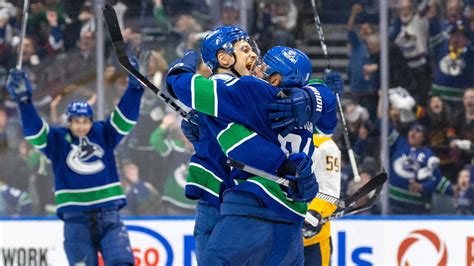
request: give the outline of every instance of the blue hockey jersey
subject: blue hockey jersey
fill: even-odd
[[[430,209],[432,194],[436,191],[444,194],[453,195],[452,187],[448,179],[442,176],[438,165],[439,160],[430,149],[426,147],[414,148],[409,145],[407,138],[399,136],[399,133],[393,129],[389,137],[393,143],[390,152],[390,168],[389,191],[389,197],[393,205],[401,204],[407,208],[412,205],[414,209]],[[422,192],[414,192],[409,190],[410,180],[415,181],[422,184],[423,188]]]
[[[25,138],[36,148],[43,152],[51,161],[55,178],[55,199],[58,215],[65,211],[83,211],[115,206],[121,208],[127,203],[119,180],[114,155],[114,149],[123,137],[129,134],[138,119],[140,102],[144,90],[135,90],[131,88],[127,88],[118,105],[107,120],[94,122],[90,131],[86,137],[80,138],[74,137],[68,128],[58,127],[51,127],[39,117],[31,101],[19,104]]]
[[[211,130],[226,155],[235,159],[239,157],[248,160],[244,163],[263,170],[267,162],[265,156],[257,156],[251,151],[242,149],[242,143],[252,140],[255,133],[275,145],[280,147],[285,155],[302,151],[306,152],[311,158],[314,150],[312,139],[313,125],[309,124],[303,129],[299,129],[284,137],[273,131],[271,127],[271,122],[268,116],[268,105],[276,100],[279,89],[258,78],[247,76],[239,79],[231,78],[226,81],[218,80],[209,80],[199,75],[194,75],[190,73],[184,73],[179,75],[168,77],[167,81],[171,86],[175,95],[186,105],[203,113],[220,118],[213,125]],[[234,169],[231,173],[231,179],[239,183],[225,193],[232,193],[236,191],[246,192],[256,196],[261,202],[278,216],[280,220],[294,222],[303,222],[307,207],[306,203],[294,201],[287,197],[286,189],[272,181],[253,176],[240,170]],[[320,94],[324,94],[327,89],[327,95],[320,95],[323,100],[335,97],[323,84],[315,85],[314,91]],[[256,216],[260,216],[249,208],[241,213]],[[275,174],[278,168],[274,167],[271,172]],[[323,102],[323,110],[328,107]],[[259,150],[266,146],[258,146]]]
[[[15,188],[8,186],[4,184],[0,184],[0,216],[25,216],[32,215],[32,204],[31,197],[25,192]]]
[[[254,132],[241,125],[234,125],[242,129],[243,134],[228,135],[228,141],[233,148],[225,155],[213,132],[215,127],[227,126],[228,122],[223,124],[216,118],[199,112],[199,140],[195,145],[196,153],[192,156],[186,183],[185,193],[188,198],[195,199],[203,199],[217,207],[221,206],[219,196],[223,188],[235,185],[233,181],[229,179],[230,167],[226,165],[226,156],[230,153],[233,158],[245,163],[254,163],[253,158],[261,158],[259,167],[263,170],[270,172],[274,172],[286,158],[286,156],[280,147],[264,139]],[[228,74],[219,74],[211,77],[211,80],[220,80],[224,82],[232,82],[236,78]]]
[[[474,46],[471,46],[474,41],[474,34],[470,34],[470,39],[471,45],[454,52],[449,42],[450,34],[443,29],[442,22],[436,17],[431,19],[429,28],[431,36],[428,43],[433,61],[433,79],[432,94],[442,96],[445,100],[461,102],[463,95],[466,88],[474,86]]]

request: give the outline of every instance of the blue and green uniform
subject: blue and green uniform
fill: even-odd
[[[268,117],[268,105],[277,99],[277,94],[280,90],[264,81],[254,77],[243,77],[239,79],[232,77],[228,77],[223,80],[209,80],[199,75],[187,73],[168,77],[168,81],[177,97],[186,105],[210,116],[218,117],[218,119],[209,120],[210,130],[227,156],[243,161],[247,164],[275,174],[279,166],[285,160],[287,154],[304,151],[311,157],[314,150],[312,139],[313,126],[309,123],[307,128],[296,130],[284,138],[271,128],[271,122]],[[220,237],[225,236],[225,224],[230,224],[235,217],[253,217],[267,222],[262,225],[261,230],[280,223],[293,226],[293,230],[281,227],[277,229],[295,232],[296,237],[278,245],[273,246],[271,252],[289,247],[301,249],[300,253],[292,251],[293,257],[302,252],[300,228],[307,209],[307,204],[303,202],[297,202],[287,197],[286,189],[271,181],[234,169],[230,175],[230,184],[237,184],[224,192],[221,213],[226,217],[219,225],[219,234],[212,234],[206,255],[222,249]],[[250,143],[256,141],[255,136],[262,137],[273,146],[277,146],[284,155],[279,165],[269,159],[271,152],[263,156],[253,151],[267,148],[255,142],[252,149],[244,148],[244,143]],[[313,89],[322,95],[326,89],[333,98],[331,92],[322,84],[316,84]],[[235,252],[228,253],[226,257],[239,256],[239,248],[235,248]],[[244,233],[245,237],[254,238],[260,238],[260,234],[250,234]],[[274,237],[275,235],[265,231],[263,235]],[[276,255],[274,259],[287,260]],[[292,261],[298,261],[302,257],[297,257]],[[323,104],[323,109],[330,107]]]
[[[129,86],[112,114],[104,121],[95,121],[86,137],[79,138],[75,137],[68,128],[58,127],[51,127],[39,117],[31,101],[19,103],[25,138],[36,148],[42,152],[51,160],[55,179],[55,199],[57,210],[57,215],[64,220],[64,246],[70,264],[82,262],[88,265],[93,265],[97,263],[97,253],[99,249],[107,263],[133,263],[134,259],[131,252],[130,243],[125,227],[121,221],[118,210],[126,204],[126,199],[118,175],[114,155],[114,149],[119,143],[123,137],[129,134],[138,119],[140,102],[144,89],[133,88]]]

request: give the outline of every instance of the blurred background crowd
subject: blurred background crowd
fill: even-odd
[[[23,56],[23,65],[35,87],[34,102],[42,116],[51,125],[65,125],[64,111],[70,100],[85,100],[97,108],[96,79],[96,49],[97,27],[97,2],[112,4],[117,12],[127,50],[138,57],[143,72],[157,87],[162,87],[168,64],[190,48],[199,49],[201,40],[209,30],[222,25],[240,25],[254,37],[263,53],[276,44],[295,47],[307,53],[313,61],[314,76],[322,76],[325,65],[314,25],[310,1],[302,0],[117,0],[100,1],[80,0],[31,0]],[[474,149],[474,0],[391,0],[390,4],[389,101],[391,163],[398,159],[394,154],[399,138],[407,137],[410,147],[427,147],[439,160],[439,181],[434,189],[426,192],[431,200],[420,213],[474,215]],[[351,194],[380,170],[380,122],[381,113],[379,97],[380,79],[379,67],[380,41],[378,31],[378,0],[324,0],[317,2],[333,68],[343,74],[346,86],[342,103],[363,183],[354,183],[340,126],[332,137],[342,150],[342,196]],[[116,155],[120,174],[129,204],[122,212],[127,215],[193,215],[195,202],[184,198],[184,187],[188,161],[194,150],[180,132],[180,117],[168,108],[148,90],[142,101],[139,124],[117,149]],[[36,151],[24,140],[15,103],[9,99],[4,88],[9,69],[16,65],[23,1],[0,0],[0,216],[53,215],[55,211],[51,165],[44,155]],[[106,34],[104,81],[106,114],[110,112],[127,85],[127,75],[117,62],[109,40]],[[405,170],[418,167],[415,159],[405,157],[400,167]],[[415,182],[409,185],[411,190],[420,192],[420,186]],[[198,72],[206,76],[211,73],[201,65]],[[381,213],[377,207],[368,213]]]

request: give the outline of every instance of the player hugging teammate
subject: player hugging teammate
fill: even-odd
[[[225,26],[208,33],[202,44],[202,59],[214,74],[208,79],[196,74],[197,56],[196,52],[188,50],[183,57],[171,63],[167,78],[168,89],[171,95],[197,111],[194,120],[198,120],[198,130],[190,130],[194,125],[186,121],[182,126],[185,132],[194,142],[196,153],[191,161],[186,192],[188,196],[199,200],[197,211],[195,231],[198,263],[202,265],[303,265],[304,259],[301,229],[309,205],[320,188],[318,184],[326,184],[315,171],[317,155],[313,141],[314,129],[329,135],[337,124],[335,96],[321,80],[308,84],[312,69],[309,58],[299,50],[286,47],[276,47],[267,53],[265,65],[262,69],[255,67],[259,62],[256,46],[246,32],[237,27]],[[293,181],[294,185],[285,187],[267,179],[249,174],[239,169],[231,169],[225,164],[226,156],[251,166]],[[325,78],[336,90],[343,90],[340,75],[331,74]],[[319,213],[319,218],[330,213],[330,209]],[[319,258],[320,264],[329,264],[328,259]],[[267,81],[253,75],[259,72]],[[332,193],[339,194],[338,183]]]

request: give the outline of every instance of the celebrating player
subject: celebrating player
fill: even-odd
[[[220,145],[215,138],[215,127],[220,128],[223,123],[208,115],[200,112],[199,117],[195,114],[193,123],[183,121],[182,126],[183,132],[194,145],[196,153],[191,160],[186,187],[186,196],[193,199],[199,199],[196,209],[196,218],[194,234],[196,242],[196,254],[197,260],[201,265],[204,249],[215,225],[221,219],[219,195],[222,191],[220,187],[236,185],[229,179],[230,169],[225,163],[226,154],[243,162],[252,164],[258,161],[260,168],[269,172],[274,172],[288,158],[279,145],[264,139],[259,135],[239,124],[233,124],[233,129],[239,134],[226,134],[223,142],[228,153],[224,154]],[[220,35],[221,41],[231,44],[240,40],[249,39],[247,33],[235,27],[222,27]],[[234,75],[224,74],[215,75],[210,79],[227,81],[234,79]],[[214,53],[208,53],[209,57],[217,52],[220,48],[219,44],[209,49],[214,49]],[[251,75],[250,71],[240,70],[247,75]],[[221,184],[222,180],[229,181],[226,185]],[[208,62],[216,58],[206,58]],[[194,125],[199,121],[199,129]],[[225,123],[223,129],[229,123]],[[286,162],[285,167],[290,163]],[[212,38],[209,42],[213,42]]]
[[[120,218],[119,209],[126,205],[126,199],[119,181],[113,151],[123,137],[129,134],[138,119],[140,102],[144,90],[136,79],[129,76],[128,87],[114,111],[106,121],[93,121],[93,112],[91,106],[85,102],[71,102],[67,107],[68,127],[51,127],[39,117],[31,101],[32,91],[31,85],[25,73],[21,70],[11,69],[7,88],[12,97],[19,105],[25,138],[35,147],[44,153],[52,162],[55,179],[55,197],[57,214],[64,222],[64,247],[70,265],[98,265],[98,251],[101,252],[106,265],[134,265],[134,260],[127,231]]]
[[[341,181],[340,172],[341,153],[338,147],[330,137],[337,123],[336,112],[335,107],[331,110],[328,110],[323,114],[321,119],[315,124],[317,133],[313,136],[315,148],[315,152],[314,171],[318,181],[320,192],[339,198],[340,196],[340,185]],[[269,50],[263,57],[264,67],[264,76],[272,85],[281,86],[288,84],[288,80],[296,79],[298,71],[295,65],[286,55],[290,53],[299,53],[304,60],[300,60],[299,66],[305,63],[311,67],[311,63],[304,53],[296,49],[280,46],[276,46]],[[303,223],[304,259],[305,265],[309,265],[316,266],[320,265],[325,266],[329,265],[331,252],[330,227],[330,222],[315,227],[307,223]],[[330,215],[336,210],[337,206],[321,199],[315,197],[308,207],[308,212],[319,220]],[[325,82],[332,89],[342,94],[343,88],[343,84],[342,79],[338,73],[332,72],[323,77]],[[322,83],[322,80],[314,79],[309,81],[309,85]],[[319,91],[330,93],[328,89],[324,91],[324,87],[319,87]],[[334,102],[331,106],[335,106]]]
[[[195,74],[195,53],[189,52],[181,59],[172,64],[167,80],[171,92],[175,94],[187,105],[207,114],[219,117],[214,125],[213,132],[226,154],[230,157],[246,152],[240,149],[241,144],[253,139],[253,135],[233,122],[239,123],[248,127],[275,145],[281,145],[286,152],[292,155],[271,172],[297,181],[296,187],[282,188],[274,182],[236,170],[231,173],[231,178],[239,184],[224,191],[221,213],[225,216],[214,229],[205,254],[204,264],[239,262],[237,263],[280,263],[301,264],[303,260],[301,234],[301,226],[307,207],[305,202],[313,198],[318,187],[311,169],[312,161],[306,154],[311,155],[314,148],[311,141],[312,125],[308,125],[309,129],[301,128],[284,137],[271,130],[271,121],[268,117],[268,105],[277,99],[278,89],[257,78],[250,76],[255,59],[251,44],[245,39],[229,41],[229,36],[236,36],[241,30],[237,28],[224,33],[221,28],[210,33],[203,42],[203,61],[225,80],[208,80]],[[308,122],[314,122],[318,120],[324,105],[319,92],[313,87],[287,91],[291,96],[275,106],[282,112],[276,114],[282,117],[293,115],[294,107],[308,111],[306,121],[297,120],[295,125],[303,126]],[[265,157],[254,157],[253,153],[247,151],[246,156],[249,164],[255,167],[265,164]],[[276,124],[277,131],[283,132],[285,126],[294,122],[288,119],[288,124]],[[229,136],[240,136],[240,142],[233,143],[228,141]],[[295,178],[295,167],[299,174],[299,178]],[[231,74],[243,76],[239,79]],[[281,238],[286,241],[276,241]],[[292,107],[285,111],[288,106]]]

